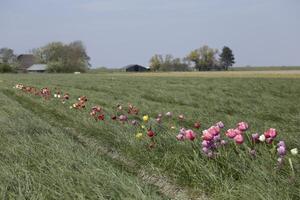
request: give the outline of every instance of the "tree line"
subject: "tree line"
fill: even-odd
[[[211,48],[206,45],[194,50],[189,53],[186,57],[182,59],[178,58],[173,58],[173,56],[169,54],[165,56],[157,54],[153,56],[150,60],[150,67],[151,71],[190,71],[194,69],[199,71],[222,70],[227,70],[235,63],[235,59],[232,51],[228,46],[224,46],[221,53],[216,49]]]
[[[222,51],[219,55],[219,50],[211,48],[206,45],[192,51],[185,57],[183,59],[179,58],[175,58],[169,54],[164,56],[157,54],[150,59],[150,67],[151,71],[187,71],[196,70],[200,71],[219,70],[227,70],[236,62],[232,50],[228,47],[223,47]],[[64,73],[69,73],[77,71],[84,72],[88,70],[90,66],[90,58],[82,41],[74,41],[68,44],[65,44],[61,42],[51,42],[42,47],[31,50],[31,52],[36,59],[35,63],[47,64],[47,72]],[[0,48],[0,72],[16,72],[20,66],[17,60],[17,57],[12,49],[8,48]]]
[[[47,72],[64,73],[68,73],[77,71],[80,72],[84,72],[88,70],[90,66],[90,58],[87,53],[84,45],[82,41],[75,41],[68,44],[65,44],[61,42],[52,42],[45,45],[39,48],[35,48],[29,52],[34,55],[35,61],[33,62],[41,64],[47,64]],[[17,57],[13,50],[9,48],[0,48],[0,73],[11,72],[17,72],[20,67],[21,67],[21,63],[18,62]]]

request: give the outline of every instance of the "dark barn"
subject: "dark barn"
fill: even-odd
[[[133,65],[129,65],[125,67],[126,72],[144,72],[149,71],[149,69],[140,65],[134,64]]]
[[[18,70],[24,72],[26,72],[27,68],[28,68],[34,64],[35,64],[35,60],[36,62],[34,55],[30,54],[22,54],[17,57],[18,65]]]

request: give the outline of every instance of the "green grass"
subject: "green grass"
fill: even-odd
[[[253,159],[248,155],[247,146],[236,147],[233,143],[219,152],[221,156],[215,159],[209,159],[201,154],[200,138],[193,143],[176,141],[177,130],[182,126],[191,127],[195,120],[201,120],[203,130],[221,119],[227,128],[234,127],[237,122],[246,121],[251,125],[247,135],[256,132],[261,133],[269,127],[275,127],[279,133],[278,138],[286,141],[288,148],[299,147],[300,92],[300,79],[291,74],[291,78],[286,74],[277,78],[267,75],[239,77],[200,75],[183,76],[176,74],[109,74],[104,73],[96,75],[89,74],[73,75],[0,75],[1,123],[0,158],[1,166],[0,175],[1,179],[0,186],[2,196],[10,198],[83,199],[87,198],[92,199],[100,198],[109,199],[153,199],[173,197],[170,193],[165,192],[162,186],[140,176],[142,170],[159,177],[166,176],[170,183],[180,187],[187,192],[191,198],[204,195],[212,199],[300,199],[300,157],[292,157],[296,175],[294,177],[287,161],[281,170],[276,169],[277,157],[271,146],[259,145],[255,147],[258,152],[257,158]],[[140,141],[135,138],[135,134],[141,130],[127,124],[122,124],[109,120],[105,122],[95,122],[89,115],[89,108],[98,104],[104,107],[107,114],[114,114],[117,102],[124,105],[131,103],[141,109],[140,118],[144,113],[154,117],[159,113],[170,111],[176,114],[185,114],[186,120],[180,124],[177,119],[163,122],[163,126],[152,125],[157,134],[155,148],[149,149],[150,140],[146,137]],[[11,88],[16,82],[39,87],[57,87],[71,94],[71,101],[65,105],[55,100],[47,101]],[[86,110],[70,110],[69,105],[82,95],[87,95],[89,99]],[[115,159],[112,153],[98,152],[100,147],[105,149],[128,161],[123,163],[120,159]],[[168,129],[172,125],[176,125],[176,130]]]

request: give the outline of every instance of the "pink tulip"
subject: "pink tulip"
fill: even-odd
[[[123,122],[126,121],[128,120],[126,119],[128,119],[126,115],[120,115],[119,118],[119,120]]]
[[[268,129],[265,133],[264,131],[264,134],[266,138],[271,138],[269,137],[274,138],[278,135],[277,134],[276,129],[272,128]]]
[[[234,139],[237,144],[242,144],[244,141],[244,139],[242,135],[240,134],[239,134],[235,136]]]
[[[208,131],[209,132],[213,135],[215,136],[215,135],[219,134],[220,130],[221,129],[217,126],[213,126],[209,128]]]
[[[227,129],[226,136],[230,138],[234,138],[237,134],[235,130],[233,129],[229,129],[228,131]]]
[[[185,131],[185,138],[186,138],[192,141],[195,139],[196,135],[196,133],[192,130],[188,129],[190,130]]]
[[[156,118],[156,122],[159,123],[161,123],[161,118],[157,117],[159,118]]]
[[[245,122],[240,122],[237,124],[237,128],[241,131],[246,131],[248,128],[248,124]]]
[[[185,139],[184,135],[180,134],[179,134],[176,136],[177,140],[182,141]]]
[[[211,141],[213,138],[213,134],[208,131],[209,130],[205,130],[201,133],[203,133],[202,138],[204,140]]]
[[[235,131],[237,135],[242,135],[243,133],[244,132],[239,129],[237,128],[233,130]]]

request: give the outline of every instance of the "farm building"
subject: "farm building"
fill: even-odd
[[[34,56],[35,55],[29,54],[22,54],[17,57],[18,65],[19,66],[18,69],[19,71],[26,72],[28,68],[34,64],[35,64],[36,60]]]
[[[126,72],[144,72],[149,71],[149,69],[140,65],[134,64],[126,66],[124,68]]]
[[[47,67],[47,65],[45,64],[34,64],[25,70],[28,72],[37,72],[42,73],[46,71]]]

